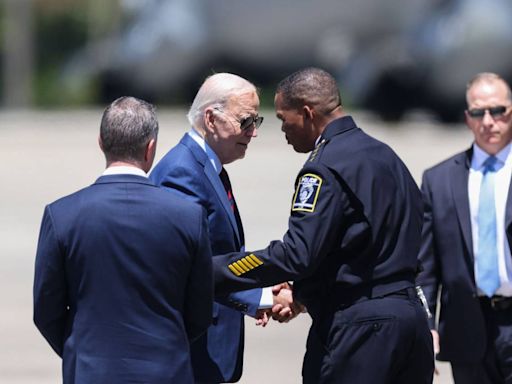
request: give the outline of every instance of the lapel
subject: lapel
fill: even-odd
[[[242,243],[235,216],[223,185],[218,174],[209,160],[204,150],[186,133],[180,142],[189,149],[196,160],[201,166],[207,179],[212,186],[220,202],[228,217],[239,244],[243,245]]]
[[[474,260],[472,241],[471,224],[468,191],[468,182],[470,163],[472,155],[472,148],[458,155],[454,160],[454,165],[450,170],[450,180],[454,180],[451,184],[452,195],[460,227],[463,235],[464,243],[473,264]]]

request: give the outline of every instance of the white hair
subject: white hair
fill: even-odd
[[[224,108],[230,98],[250,92],[257,92],[256,87],[249,81],[237,75],[229,73],[218,73],[208,77],[203,83],[196,95],[188,112],[187,116],[189,123],[193,126],[202,124],[202,120],[205,109],[211,106],[222,109]]]

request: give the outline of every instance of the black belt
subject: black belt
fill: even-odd
[[[374,295],[367,295],[369,296],[364,295],[355,300],[349,302],[345,302],[342,300],[338,301],[338,308],[343,309],[360,302],[372,299],[391,298],[403,298],[412,299],[417,297],[416,291],[414,287],[406,288],[392,292],[380,295],[372,296]]]
[[[497,311],[502,311],[512,309],[512,297],[508,297],[504,296],[495,295],[491,297],[490,298],[486,296],[479,297],[481,303],[488,306],[494,310]]]

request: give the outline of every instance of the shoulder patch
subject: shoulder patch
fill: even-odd
[[[302,176],[297,185],[296,191],[293,200],[292,211],[299,211],[314,212],[318,197],[321,187],[323,181],[321,177],[317,175],[308,173]]]

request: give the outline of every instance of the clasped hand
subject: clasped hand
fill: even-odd
[[[302,312],[305,312],[305,307],[293,298],[293,286],[286,282],[272,286],[273,300],[273,304],[272,308],[258,310],[256,317],[256,324],[264,327],[268,324],[270,317],[275,320],[281,323],[288,322]]]

